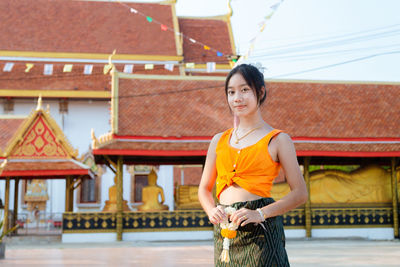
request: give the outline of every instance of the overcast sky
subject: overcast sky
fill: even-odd
[[[260,34],[254,43],[254,48],[247,62],[260,63],[265,69],[264,73],[266,78],[289,79],[376,81],[400,82],[400,0],[284,0],[267,23],[264,31]],[[247,52],[252,40],[259,32],[261,23],[269,12],[269,7],[280,0],[232,0],[233,15],[232,24],[237,52],[242,55]],[[178,16],[214,16],[228,13],[227,0],[178,0],[176,7]]]

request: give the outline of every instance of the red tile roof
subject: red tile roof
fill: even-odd
[[[89,167],[83,168],[82,165],[77,163],[72,160],[67,159],[63,161],[42,161],[38,160],[26,161],[18,161],[8,160],[6,164],[0,173],[0,177],[15,177],[13,176],[22,177],[40,177],[53,178],[59,176],[65,177],[68,175],[90,175]]]
[[[400,102],[398,97],[400,93],[400,85],[336,83],[314,83],[300,82],[296,83],[284,82],[272,82],[267,85],[269,89],[269,96],[263,108],[263,116],[273,127],[282,129],[294,137],[326,137],[349,138],[364,138],[368,137],[375,138],[395,137],[400,138]]]
[[[290,134],[294,140],[297,150],[304,155],[316,154],[322,155],[327,151],[337,156],[344,152],[357,152],[361,156],[365,151],[370,156],[377,156],[376,152],[387,152],[387,156],[393,156],[395,152],[400,155],[400,102],[397,97],[400,93],[400,85],[372,84],[292,82],[269,82],[267,86],[269,91],[267,100],[262,109],[263,116],[269,124]],[[193,153],[197,155],[205,152],[208,144],[196,140],[210,139],[213,135],[226,129],[232,127],[232,119],[226,101],[223,88],[223,81],[209,80],[156,80],[138,78],[133,80],[121,79],[119,89],[119,103],[118,132],[113,141],[100,145],[100,150],[128,150],[134,153],[149,153],[144,151],[198,151]],[[148,138],[145,142],[139,140]],[[174,144],[173,139],[177,140]]]
[[[3,153],[4,150],[7,146],[9,142],[12,138],[25,119],[17,118],[1,118],[0,116],[0,148]]]
[[[231,125],[232,120],[226,102],[223,89],[224,85],[224,80],[166,80],[144,79],[120,79],[119,90],[119,102],[118,135],[141,136],[211,136],[219,131],[222,131]]]
[[[116,2],[53,0],[14,0],[12,1],[0,1],[0,16],[2,20],[2,27],[0,27],[0,50],[19,51],[54,52],[97,53],[111,53],[115,48],[118,54],[167,55],[173,56],[177,55],[174,31],[161,31],[159,24],[147,22],[145,17],[131,13],[128,8]],[[171,5],[156,4],[126,3],[128,5],[166,25],[173,29],[173,17]]]
[[[184,60],[187,62],[203,63],[208,62],[215,62],[224,64],[228,63],[226,55],[232,55],[232,45],[230,39],[229,31],[227,22],[220,19],[211,19],[179,18],[179,23],[180,31],[185,35],[189,36],[195,40],[215,49],[224,54],[224,57],[218,57],[215,50],[205,50],[202,46],[197,43],[193,43],[188,39],[184,37],[183,41]]]

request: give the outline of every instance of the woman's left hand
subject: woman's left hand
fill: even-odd
[[[249,223],[253,223],[257,224],[263,221],[263,218],[262,218],[257,210],[252,210],[244,208],[241,208],[233,213],[230,217],[230,221],[233,222],[238,225],[243,226],[244,226]]]

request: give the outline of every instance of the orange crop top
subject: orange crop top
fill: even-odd
[[[275,129],[270,132],[256,143],[250,146],[240,149],[235,148],[230,145],[230,139],[233,129],[229,129],[222,134],[218,142],[216,149],[216,167],[218,176],[216,182],[216,195],[219,200],[221,192],[228,187],[235,183],[249,192],[262,197],[270,197],[270,191],[272,187],[273,181],[278,175],[281,167],[280,163],[273,161],[268,151],[268,145],[272,137],[283,131]]]

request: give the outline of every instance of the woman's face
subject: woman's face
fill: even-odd
[[[258,103],[257,98],[254,91],[246,82],[246,81],[240,73],[236,73],[230,78],[228,85],[227,96],[229,105],[233,113],[239,117],[254,114],[258,109]]]

